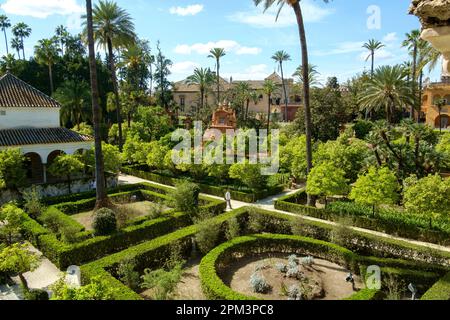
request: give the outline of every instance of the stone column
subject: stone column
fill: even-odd
[[[43,181],[45,185],[47,182],[47,164],[45,163],[42,164],[43,174]]]
[[[447,81],[450,80],[450,26],[442,26],[438,27],[433,27],[424,29],[422,33],[422,38],[427,41],[437,50],[443,54],[442,78]]]

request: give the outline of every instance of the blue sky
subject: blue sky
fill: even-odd
[[[217,46],[225,47],[228,53],[222,63],[222,76],[237,79],[262,79],[277,69],[275,64],[270,58],[276,50],[285,50],[291,55],[292,61],[286,65],[286,72],[291,75],[300,63],[300,50],[295,19],[291,9],[287,8],[281,14],[279,21],[275,23],[275,10],[263,13],[261,9],[255,8],[252,0],[117,0],[118,4],[129,12],[135,20],[136,29],[139,36],[149,40],[153,46],[160,40],[163,51],[174,62],[172,80],[180,80],[191,74],[194,68],[199,66],[215,68],[214,60],[206,58],[209,48]],[[384,42],[387,47],[378,53],[377,65],[401,63],[409,58],[406,50],[400,47],[405,33],[420,26],[417,17],[407,15],[410,0],[335,0],[326,5],[320,0],[301,0],[305,17],[311,63],[316,64],[323,80],[330,76],[336,76],[342,81],[365,69],[370,69],[370,62],[365,61],[367,54],[361,47],[366,40],[374,38]],[[84,0],[1,0],[0,11],[9,16],[13,23],[24,21],[32,27],[33,33],[25,44],[28,57],[32,53],[34,44],[40,39],[51,36],[56,26],[60,24],[68,25],[70,32],[79,32],[80,15],[84,10]],[[438,80],[441,70],[436,70],[430,76],[432,80]],[[4,43],[0,41],[0,53],[4,54]]]

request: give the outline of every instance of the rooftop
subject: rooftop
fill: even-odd
[[[80,134],[65,128],[19,128],[15,129],[10,129],[0,130],[0,147],[12,147],[28,145],[49,144],[67,143],[86,142],[92,141],[94,139],[89,136]]]
[[[13,107],[20,108],[60,108],[61,106],[58,102],[10,73],[8,72],[0,78],[0,107],[7,108]]]

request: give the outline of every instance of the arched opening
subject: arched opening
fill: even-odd
[[[442,116],[438,116],[435,121],[435,127],[438,128],[446,129],[446,128],[450,127],[450,117],[447,115],[440,115]]]
[[[43,165],[42,160],[39,154],[35,153],[28,153],[24,155],[26,159],[27,178],[29,183],[32,184],[39,184],[44,183],[44,169]]]
[[[60,150],[55,150],[48,155],[47,160],[47,170],[52,164],[57,157],[66,153]],[[51,175],[51,173],[47,171],[47,182],[50,183],[54,183],[65,180],[58,177],[54,177],[56,176]]]

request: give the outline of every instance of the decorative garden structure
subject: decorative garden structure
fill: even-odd
[[[410,13],[418,16],[423,27],[422,36],[423,39],[431,43],[433,47],[443,54],[443,64],[442,77],[444,82],[450,81],[450,0],[413,0],[410,9]]]
[[[443,55],[442,76],[441,82],[428,84],[424,90],[422,102],[422,111],[426,118],[426,123],[431,126],[440,129],[450,127],[450,0],[413,0],[410,9],[410,13],[418,16],[423,27],[422,33],[421,37],[428,42]],[[441,100],[444,106],[438,106]]]

